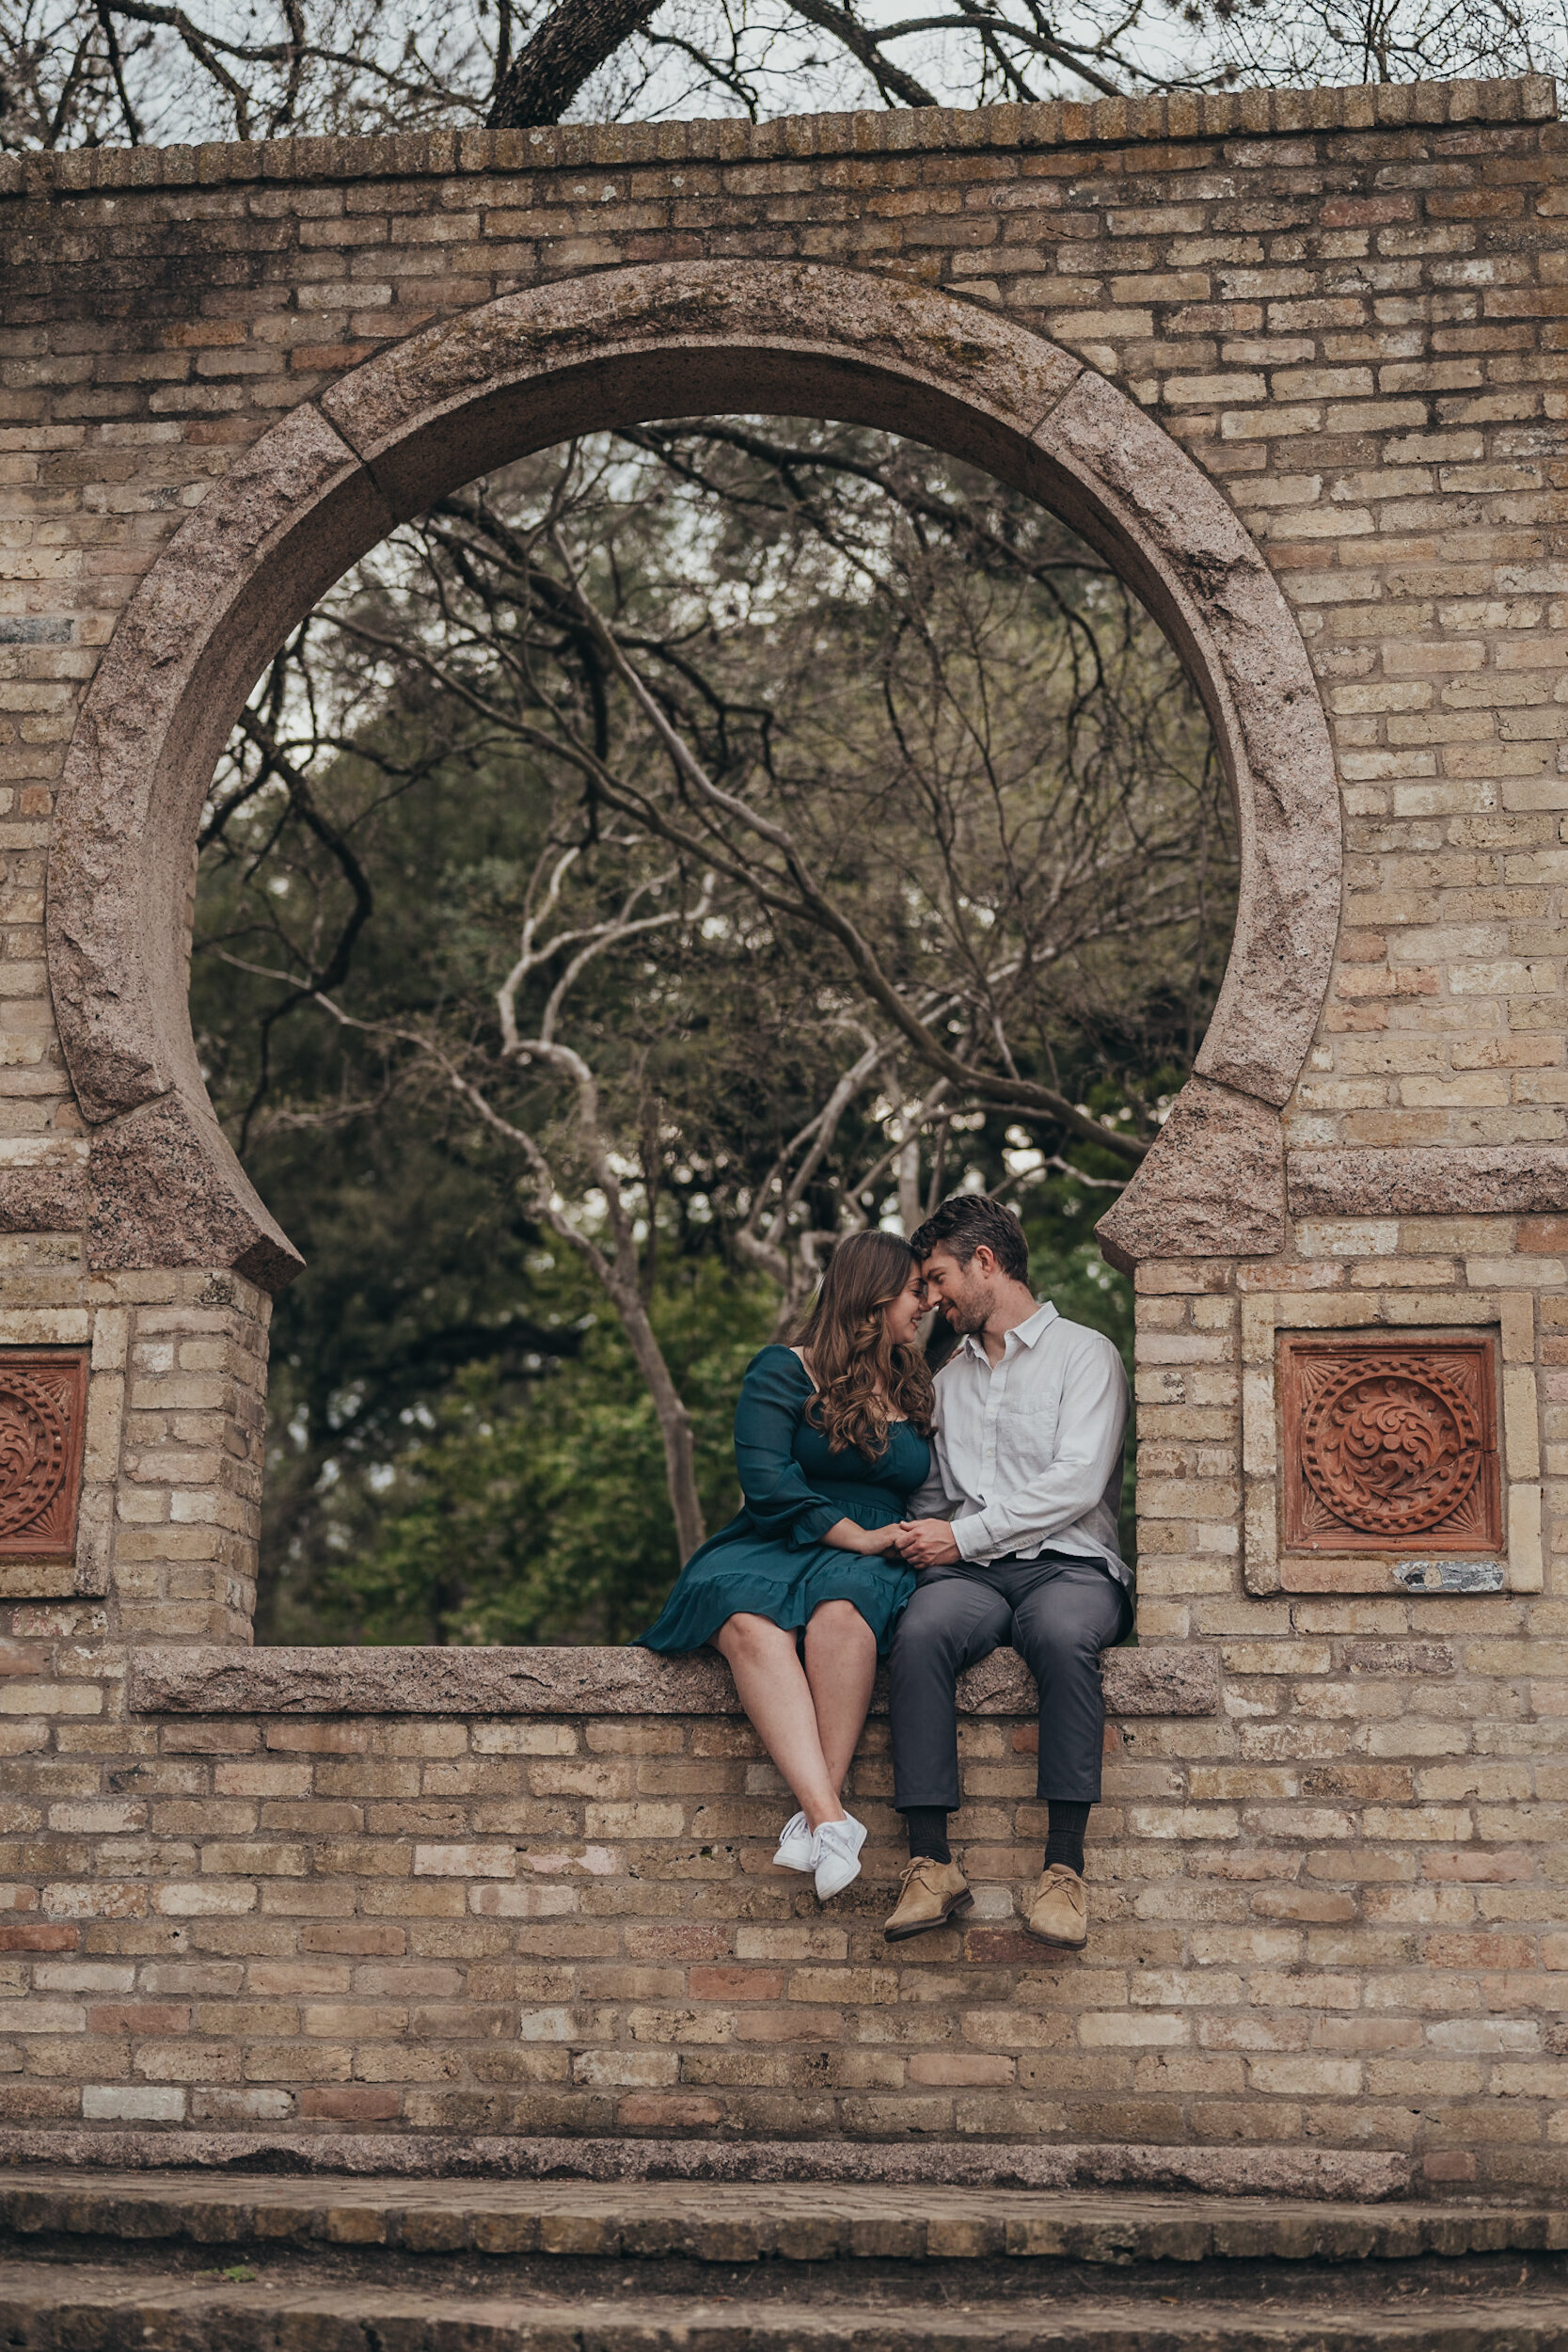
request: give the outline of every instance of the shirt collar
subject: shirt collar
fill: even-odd
[[[1006,1335],[1009,1340],[1016,1340],[1021,1346],[1032,1348],[1053,1322],[1057,1319],[1057,1311],[1048,1299],[1040,1305],[1032,1315],[1017,1326]],[[964,1336],[963,1345],[968,1352],[989,1370],[991,1366],[978,1334],[969,1333]]]

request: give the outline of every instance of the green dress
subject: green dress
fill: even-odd
[[[851,1447],[833,1454],[826,1438],[805,1420],[805,1408],[816,1391],[793,1349],[770,1344],[748,1367],[735,1418],[735,1449],[745,1504],[736,1518],[690,1555],[658,1619],[638,1641],[655,1651],[689,1651],[705,1645],[731,1615],[742,1612],[764,1615],[786,1629],[804,1628],[817,1605],[835,1598],[851,1600],[875,1633],[881,1653],[914,1587],[914,1576],[895,1555],[863,1555],[823,1544],[825,1531],[846,1517],[870,1530],[897,1522],[929,1471],[930,1447],[906,1422],[893,1425],[883,1455],[871,1461]]]

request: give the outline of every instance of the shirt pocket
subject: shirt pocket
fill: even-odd
[[[996,1420],[997,1453],[1046,1461],[1054,1457],[1059,1414],[1059,1399],[1053,1395],[1002,1402]]]

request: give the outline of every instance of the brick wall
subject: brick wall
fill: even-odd
[[[416,2133],[1109,2142],[1409,2150],[1418,2069],[1450,2100],[1474,2062],[1423,2048],[1422,1955],[1407,1928],[1404,1970],[1387,1975],[1398,1906],[1457,1891],[1455,1874],[1384,1871],[1368,1893],[1363,1857],[1324,1853],[1341,1815],[1331,1804],[1289,1820],[1301,1769],[1241,1760],[1229,1724],[1124,1726],[1109,1735],[1105,1804],[1094,1817],[1095,1932],[1085,1959],[1057,1960],[1021,1933],[1013,1895],[1038,1872],[1044,1809],[1033,1801],[1034,1726],[1015,1717],[965,1724],[966,1804],[954,1828],[978,1891],[973,1924],[891,1948],[879,1931],[900,1861],[884,1721],[870,1725],[850,1798],[872,1830],[865,1879],[828,1910],[769,1857],[786,1803],[748,1725],[730,1717],[216,1719],[115,1724],[60,1712],[11,1809],[12,1836],[42,1840],[55,1879],[23,1897],[6,1928],[15,2070],[2,2095],[12,2123],[182,2124],[207,2132],[401,2129]],[[56,1609],[27,1619],[55,1644],[59,1690],[100,1697],[84,1613]],[[1284,1645],[1267,1624],[1235,1650],[1238,1695],[1263,1719]],[[1363,1970],[1379,1962],[1410,2021],[1361,2014]],[[1363,1765],[1357,1800],[1408,1796],[1409,1769]],[[1301,1704],[1288,1715],[1328,1729],[1319,1776],[1330,1774],[1336,1711]],[[1437,1965],[1474,1969],[1455,1918]],[[1297,1666],[1334,1690],[1325,1639]],[[1469,2027],[1485,2005],[1445,2002]],[[1484,2025],[1440,2048],[1484,2043]]]
[[[1565,1881],[1568,1024],[1562,1011],[1564,500],[1568,167],[1550,85],[1528,83],[807,120],[0,159],[0,1343],[93,1346],[85,1538],[74,1565],[4,1561],[1,2114],[44,2126],[895,2136],[1409,2152],[1428,2184],[1563,2180]],[[1348,858],[1339,951],[1318,1038],[1286,1115],[1296,1214],[1273,1257],[1144,1264],[1138,1276],[1142,1631],[1218,1658],[1222,1711],[1123,1724],[1093,1850],[1095,1931],[1087,1959],[1053,1970],[1017,1938],[1013,1903],[1037,1836],[1022,1719],[972,1722],[968,1845],[990,1892],[975,1925],[890,1959],[876,1931],[894,1855],[878,1726],[856,1773],[874,1822],[873,1869],[844,1915],[826,1916],[766,1868],[777,1801],[741,1727],[722,1716],[174,1719],[128,1708],[127,1643],[245,1638],[266,1299],[232,1273],[105,1268],[73,1191],[85,1132],[56,1045],[38,930],[52,800],[79,698],[135,583],[237,451],[393,338],[539,280],[679,257],[818,260],[924,278],[1053,337],[1138,401],[1224,489],[1264,553],[1306,638],[1337,747]],[[1272,1347],[1280,1329],[1492,1330],[1502,1359],[1509,1534],[1498,1592],[1406,1594],[1385,1563],[1333,1561],[1311,1592],[1281,1567]],[[1401,1178],[1426,1152],[1449,1154],[1442,1202]]]
[[[1232,2185],[1256,2185],[1259,2150],[1295,2186],[1325,2151],[1413,2158],[1423,2184],[1554,2179],[1552,1963],[1567,1960],[1528,1792],[1538,1756],[1514,1603],[1334,1601],[1224,1602],[1203,1613],[1225,1666],[1224,1714],[1113,1724],[1090,1851],[1093,1935],[1083,1959],[1053,1956],[1022,1935],[1015,1899],[1037,1872],[1044,1810],[1033,1799],[1034,1726],[1017,1713],[964,1721],[965,1804],[954,1831],[978,1895],[972,1923],[892,1948],[879,1932],[900,1860],[884,1719],[872,1718],[850,1793],[871,1830],[864,1879],[830,1909],[769,1860],[786,1802],[748,1725],[722,1713],[432,1714],[149,1716],[106,1700],[102,1612],[57,1602],[18,1608],[3,1702],[8,1787],[0,2096],[20,2156],[39,2153],[38,2127],[173,2131],[166,2156],[230,2153],[233,2134],[267,2134],[302,2152],[324,2134],[924,2141],[994,2147],[1166,2148],[1199,2179],[1203,2156],[1241,2153]]]
[[[770,1840],[788,1808],[748,1725],[721,1718],[451,1722],[414,1719],[166,1722],[116,1732],[96,1720],[60,1722],[46,1815],[62,1877],[8,1931],[11,1970],[33,1978],[5,2021],[26,2057],[7,2102],[11,2120],[177,2122],[230,2128],[277,2123],[545,2134],[670,2133],[721,2127],[765,2137],[930,2134],[1179,2136],[1189,2086],[1161,2086],[1139,2054],[1166,2048],[1172,2018],[1129,2009],[1129,1972],[1177,1959],[1172,1934],[1150,1940],[1124,1919],[1098,1936],[1093,1967],[1053,1970],[1015,1928],[1010,1899],[981,1900],[981,1923],[895,1954],[879,1933],[888,1877],[896,1873],[884,1724],[874,1728],[855,1780],[879,1847],[879,1888],[823,1913],[800,1880],[770,1868]],[[971,1804],[962,1823],[977,1869],[1020,1877],[1038,1865],[1030,1729],[1006,1721],[966,1730]],[[1214,2090],[1243,2088],[1243,2060],[1208,2065]],[[1159,1767],[1117,1766],[1128,1793],[1165,1780]],[[112,1746],[120,1797],[100,1796],[103,1758]],[[1064,2061],[1085,2076],[1074,2095],[1050,2078]]]

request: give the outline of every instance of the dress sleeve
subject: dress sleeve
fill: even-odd
[[[811,1391],[808,1378],[792,1350],[772,1346],[755,1357],[746,1374],[735,1419],[735,1447],[737,1469],[749,1514],[761,1531],[798,1549],[817,1542],[843,1515],[842,1509],[813,1489],[793,1454],[793,1440]]]

